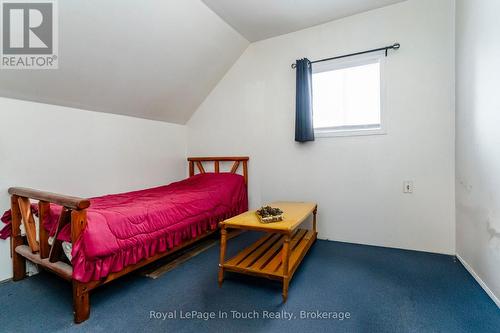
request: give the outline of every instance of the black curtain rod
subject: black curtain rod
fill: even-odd
[[[312,61],[309,63],[315,63],[332,60],[348,57],[359,55],[363,54],[376,52],[385,50],[385,56],[389,55],[388,54],[388,49],[392,49],[396,50],[400,48],[400,44],[398,43],[394,43],[393,45],[375,49],[359,52],[333,57]],[[296,68],[296,64],[295,63],[291,65],[292,68]]]

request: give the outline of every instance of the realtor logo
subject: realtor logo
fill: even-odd
[[[56,4],[54,0],[32,0],[28,2],[20,0],[0,0],[1,8],[2,31],[1,54],[1,69],[55,69],[58,67],[57,42],[57,18]]]

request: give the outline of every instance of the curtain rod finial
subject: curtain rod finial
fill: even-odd
[[[291,66],[292,69],[295,69],[296,68],[296,64],[294,62]]]
[[[400,47],[400,43],[397,43],[397,42],[393,44],[393,48],[395,49],[399,49]]]

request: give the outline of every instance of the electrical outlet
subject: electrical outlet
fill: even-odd
[[[413,181],[404,181],[403,188],[403,192],[406,193],[413,193],[414,188]]]

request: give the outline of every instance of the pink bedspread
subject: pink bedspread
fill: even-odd
[[[168,250],[209,230],[215,229],[220,221],[248,210],[247,190],[242,176],[228,173],[206,173],[164,186],[138,191],[104,196],[90,199],[91,205],[87,211],[88,224],[82,235],[74,245],[72,251],[73,277],[77,280],[83,282],[102,279],[112,272],[116,272],[143,259]],[[60,213],[60,208],[52,204],[50,216],[45,226],[49,230],[53,230]],[[69,224],[59,235],[59,239],[70,240]]]

